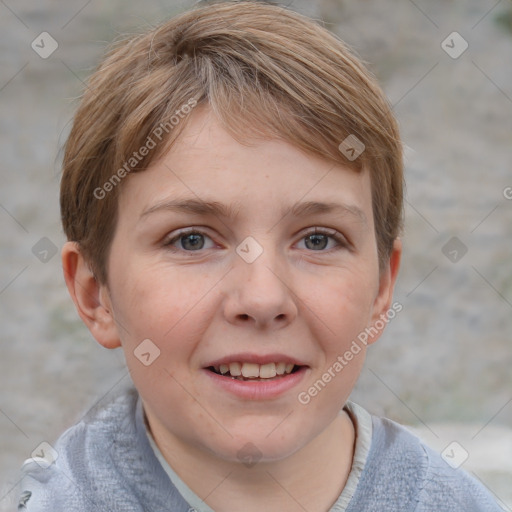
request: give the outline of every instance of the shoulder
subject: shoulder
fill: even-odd
[[[26,460],[22,467],[22,480],[20,486],[20,510],[36,511],[84,510],[96,508],[95,498],[102,494],[103,490],[99,489],[105,481],[116,482],[120,473],[114,454],[119,446],[127,443],[134,439],[135,423],[135,412],[138,396],[135,388],[124,388],[92,407],[78,423],[66,430],[52,446],[48,443],[41,443],[31,458]],[[89,503],[89,507],[83,508],[83,503]]]
[[[358,505],[356,510],[371,510],[376,506],[382,510],[425,512],[435,510],[439,512],[500,512],[501,508],[496,504],[488,490],[461,468],[455,469],[449,466],[439,454],[426,445],[417,437],[402,426],[388,419],[372,416],[373,431],[370,451],[354,498]]]

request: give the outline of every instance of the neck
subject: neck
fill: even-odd
[[[287,458],[276,461],[261,461],[250,467],[238,462],[234,462],[221,459],[199,448],[188,445],[175,438],[170,439],[157,425],[150,421],[150,429],[157,445],[168,463],[190,489],[216,512],[223,512],[235,510],[275,512],[285,510],[291,512],[307,510],[311,512],[327,512],[343,490],[351,468],[354,450],[355,432],[352,421],[346,412],[342,411],[329,426],[308,444]]]

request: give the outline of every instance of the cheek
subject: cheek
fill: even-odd
[[[204,339],[204,334],[210,322],[213,308],[210,302],[214,294],[207,292],[212,289],[211,277],[172,272],[168,269],[155,267],[126,273],[138,278],[127,278],[117,283],[115,308],[121,340],[126,362],[135,385],[146,396],[155,394],[160,397],[162,389],[171,394],[176,393],[178,403],[182,402],[186,397],[178,383],[188,381],[188,373],[194,361],[193,356],[199,342]],[[151,396],[148,401],[158,400]]]
[[[373,303],[374,299],[371,286],[363,276],[353,274],[351,275],[343,276],[338,279],[332,279],[329,285],[325,286],[310,297],[307,305],[316,315],[320,321],[316,323],[326,333],[318,338],[325,340],[330,350],[339,351],[343,350],[345,345],[366,328],[371,318]]]
[[[304,407],[312,417],[330,420],[344,404],[355,384],[364,364],[366,349],[366,345],[358,340],[358,336],[365,330],[370,321],[373,302],[372,290],[368,279],[364,280],[364,273],[356,274],[347,272],[329,280],[329,284],[317,289],[315,294],[310,294],[306,310],[309,317],[316,319],[308,324],[313,327],[312,335],[316,340],[318,351],[318,358],[314,369],[302,388],[297,398],[300,407]]]
[[[150,337],[165,347],[178,333],[183,341],[183,336],[192,336],[192,331],[199,329],[204,318],[202,304],[203,298],[211,287],[210,281],[207,276],[193,275],[189,272],[176,272],[160,265],[144,269],[139,264],[138,268],[126,269],[126,276],[136,276],[118,279],[118,285],[116,289],[116,308],[119,318],[128,328],[125,334],[126,342],[133,338]]]

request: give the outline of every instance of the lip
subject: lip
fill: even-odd
[[[309,367],[301,366],[297,371],[272,380],[245,381],[217,374],[205,368],[201,370],[216,386],[233,395],[246,400],[259,401],[274,399],[279,397],[293,388],[299,385],[304,378]],[[277,360],[273,359],[267,362],[274,362]],[[245,362],[254,362],[252,361],[242,360]],[[286,362],[281,359],[280,361]]]
[[[247,352],[245,353],[240,353],[234,354],[209,362],[202,367],[207,368],[211,366],[219,366],[222,364],[228,364],[236,362],[241,363],[252,363],[262,365],[274,362],[275,363],[283,362],[286,363],[291,363],[298,366],[308,366],[306,363],[292,357],[282,354],[277,353],[262,355]]]

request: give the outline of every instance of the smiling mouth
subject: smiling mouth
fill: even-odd
[[[271,363],[260,365],[253,363],[236,363],[224,364],[217,366],[209,366],[206,369],[220,376],[242,381],[258,381],[265,382],[284,378],[298,371],[305,367],[289,363]]]

